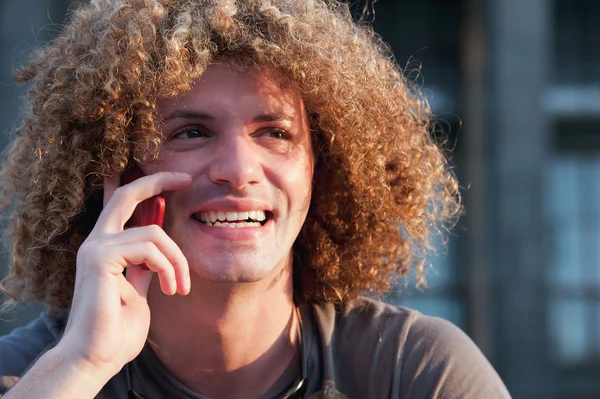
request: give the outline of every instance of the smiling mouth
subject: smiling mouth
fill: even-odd
[[[272,216],[271,212],[260,210],[255,211],[239,212],[216,211],[218,212],[198,212],[193,214],[192,218],[208,226],[215,227],[219,226],[232,228],[259,227],[264,225]]]

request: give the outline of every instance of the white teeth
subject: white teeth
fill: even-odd
[[[234,221],[238,220],[238,213],[236,212],[226,212],[226,215],[227,221]]]
[[[199,220],[209,225],[221,226],[228,225],[228,227],[260,226],[262,221],[266,220],[265,211],[257,211],[229,212],[221,211],[199,212],[194,216]],[[251,220],[253,222],[245,222],[247,220]],[[241,221],[245,223],[238,223]]]
[[[248,222],[238,223],[220,222],[218,221],[213,224],[206,224],[213,227],[218,226],[226,228],[236,228],[255,227],[259,227],[262,225],[258,222]]]

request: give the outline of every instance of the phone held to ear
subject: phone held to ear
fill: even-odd
[[[165,207],[165,199],[161,195],[157,195],[143,201],[137,205],[131,217],[125,225],[127,227],[140,227],[155,224],[162,228],[164,219]],[[121,186],[132,182],[145,175],[143,173],[134,163],[121,175]]]
[[[163,196],[157,195],[143,201],[137,205],[130,219],[126,222],[125,227],[140,227],[155,224],[162,228],[163,224],[166,204]],[[132,182],[145,175],[136,164],[132,163],[124,172],[121,177],[121,186]],[[146,264],[139,265],[144,269],[149,270]]]

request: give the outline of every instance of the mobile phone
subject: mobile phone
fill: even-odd
[[[145,200],[138,204],[130,218],[125,225],[127,227],[140,227],[155,224],[162,228],[163,224],[166,204],[163,196],[159,194]],[[137,165],[131,162],[130,166],[125,170],[121,177],[121,186],[132,182],[145,175],[144,174]]]
[[[162,228],[163,224],[166,204],[163,196],[159,194],[143,201],[137,205],[130,219],[125,223],[125,227],[140,227],[155,224]],[[129,167],[124,172],[121,176],[121,186],[132,182],[145,175],[135,163],[131,162]],[[146,270],[149,270],[148,266],[144,263],[139,265]]]

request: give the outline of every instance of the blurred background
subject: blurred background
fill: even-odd
[[[448,250],[432,260],[427,270],[428,290],[414,290],[414,280],[398,288],[387,300],[453,321],[468,333],[492,362],[516,399],[535,398],[600,398],[600,272],[600,48],[600,0],[378,0],[351,1],[356,15],[362,15],[391,46],[399,64],[405,68],[410,79],[421,85],[439,120],[439,131],[447,135],[453,163],[462,184],[467,213],[450,238]],[[23,112],[25,87],[12,83],[11,70],[23,63],[32,47],[56,36],[72,0],[0,0],[0,146],[4,146]],[[38,315],[40,307],[32,306],[0,320],[0,335]],[[4,257],[0,275],[6,272]]]

